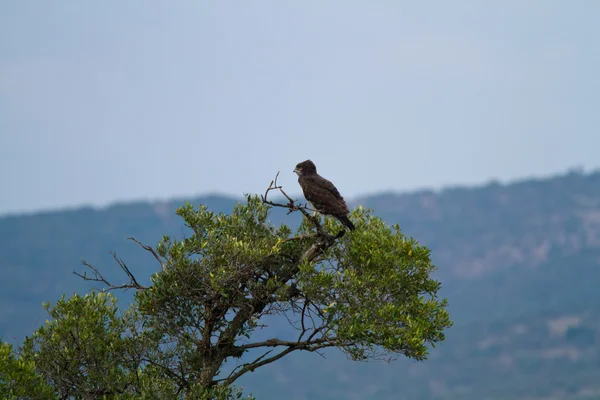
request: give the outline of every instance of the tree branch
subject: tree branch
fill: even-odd
[[[86,271],[82,274],[75,271],[73,273],[78,276],[87,281],[91,281],[100,282],[104,283],[108,288],[104,290],[108,291],[118,289],[130,289],[143,290],[148,288],[139,284],[134,276],[126,265],[122,260],[118,258],[114,252],[110,252],[114,259],[129,278],[129,283],[120,285],[115,285],[110,282],[93,266],[84,260],[82,262],[83,265],[92,270],[93,274],[92,276],[88,276]]]
[[[248,349],[262,347],[274,347],[283,346],[292,347],[296,346],[305,347],[323,344],[323,343],[332,342],[332,338],[321,338],[313,340],[309,339],[305,341],[287,341],[273,338],[265,341],[246,344],[245,345],[237,346],[241,349]]]
[[[238,372],[233,371],[227,378],[218,380],[217,382],[223,381],[225,385],[231,385],[236,380],[244,374],[248,372],[252,372],[256,369],[262,366],[276,361],[295,350],[303,350],[313,352],[323,348],[336,346],[336,344],[329,342],[313,345],[303,343],[289,342],[290,344],[286,349],[275,355],[269,358],[263,358],[273,350],[271,350],[259,357],[251,363],[243,364]]]
[[[312,215],[309,211],[316,211],[306,206],[299,205],[281,188],[283,187],[277,184],[277,180],[280,172],[278,172],[275,178],[266,190],[264,195],[261,195],[261,199],[265,205],[266,204],[276,207],[287,208],[288,210],[288,214],[295,211],[300,211],[307,218],[308,218],[315,227],[319,235],[330,238],[332,238],[323,228],[318,219]],[[288,204],[277,203],[269,200],[268,197],[269,193],[277,189],[288,201]]]
[[[136,243],[145,250],[151,253],[156,260],[158,261],[162,268],[163,262],[163,261],[156,252],[153,247],[142,244],[141,242],[136,239],[132,237],[131,237],[127,239],[133,241]]]

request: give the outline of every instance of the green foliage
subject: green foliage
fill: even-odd
[[[45,305],[51,319],[26,340],[18,355],[14,354],[10,345],[4,344],[0,349],[2,363],[0,367],[0,393],[3,399],[28,395],[42,399],[65,398],[142,399],[174,399],[184,397],[211,400],[232,400],[237,399],[252,400],[252,397],[243,397],[241,391],[232,387],[218,385],[208,388],[194,383],[182,390],[174,378],[156,363],[156,355],[160,353],[157,342],[151,336],[137,331],[140,327],[138,317],[132,308],[119,316],[116,298],[109,293],[93,293],[83,296],[75,295],[68,299],[62,299],[54,306]]]
[[[444,339],[443,330],[451,325],[446,307],[447,301],[436,297],[441,284],[429,276],[435,269],[430,260],[430,250],[402,233],[398,225],[390,227],[380,218],[372,215],[370,211],[361,207],[351,215],[359,228],[355,233],[346,237],[331,249],[331,255],[319,270],[319,274],[331,279],[319,279],[322,303],[334,322],[338,336],[342,341],[355,343],[350,349],[350,355],[356,359],[360,359],[377,350],[376,346],[380,346],[387,352],[403,354],[407,357],[422,360],[426,358],[428,344],[432,345]]]
[[[26,363],[62,398],[96,397],[111,398],[159,398],[242,399],[242,393],[230,386],[241,376],[297,350],[310,351],[335,346],[357,360],[403,356],[419,360],[425,359],[429,347],[444,339],[443,331],[451,325],[445,301],[436,297],[441,284],[429,276],[436,269],[431,263],[429,249],[404,235],[398,226],[391,227],[367,210],[359,208],[350,215],[358,229],[339,237],[340,224],[332,219],[305,218],[295,234],[287,225],[273,226],[268,219],[270,208],[256,196],[248,196],[245,204],[237,204],[231,214],[216,214],[201,206],[195,210],[189,203],[177,210],[191,234],[181,240],[165,236],[155,249],[146,248],[160,263],[160,270],[151,276],[151,286],[136,291],[134,303],[125,312],[118,309],[116,297],[104,292],[63,298],[53,306],[45,305],[51,319],[26,340],[19,353],[19,359]],[[275,315],[285,318],[299,331],[287,338],[255,339],[255,330],[267,328],[265,317]],[[253,361],[245,361],[228,374],[221,373],[228,360],[243,357],[251,349],[265,353]]]
[[[343,344],[342,350],[346,351],[354,360],[365,360],[372,357],[387,357],[397,353],[419,360],[425,359],[428,351],[427,344],[432,345],[444,339],[443,330],[452,325],[446,308],[447,301],[436,297],[441,284],[429,276],[436,268],[431,264],[429,248],[420,245],[413,239],[405,236],[397,225],[390,227],[380,218],[372,215],[371,211],[360,207],[351,216],[358,230],[345,236],[329,249],[324,259],[314,265],[305,265],[299,278],[299,288],[307,293],[317,303],[336,332],[337,340]],[[339,224],[334,219],[327,219],[325,226],[331,233],[339,230]],[[300,229],[305,232],[311,228],[305,222]]]
[[[143,351],[142,344],[135,332],[136,317],[131,311],[119,316],[116,298],[109,293],[93,293],[83,296],[75,295],[68,299],[60,299],[55,306],[44,305],[51,319],[25,341],[20,353],[23,359],[35,363],[37,371],[42,374],[62,397],[98,394],[107,395],[121,395],[131,392],[130,388],[136,384],[138,369],[141,364],[140,355]]]
[[[428,344],[432,345],[444,339],[443,330],[451,325],[444,300],[436,299],[440,284],[429,276],[436,268],[431,264],[429,249],[406,237],[397,226],[390,227],[362,207],[352,213],[352,217],[359,229],[336,242],[322,257],[299,265],[297,277],[285,279],[285,263],[279,264],[282,259],[301,260],[301,255],[312,242],[308,240],[290,240],[290,229],[284,225],[276,229],[267,222],[268,208],[256,197],[248,197],[247,205],[238,204],[231,215],[217,215],[201,207],[196,211],[189,204],[179,209],[178,213],[195,234],[179,242],[167,237],[158,245],[158,254],[166,259],[161,272],[154,275],[152,288],[139,294],[140,304],[154,319],[156,326],[171,326],[165,333],[176,334],[184,326],[192,328],[194,322],[207,314],[205,299],[220,297],[223,301],[221,313],[241,306],[256,286],[272,290],[280,303],[288,300],[285,295],[292,281],[324,315],[331,342],[358,360],[385,353],[398,353],[420,360],[426,357]],[[339,222],[328,218],[324,228],[332,234],[340,230]],[[296,237],[310,233],[314,230],[309,220],[305,219]],[[239,333],[248,338],[257,325],[249,320]],[[211,329],[218,330],[227,328],[226,319],[217,319]],[[184,342],[197,340],[193,333],[182,338]],[[202,331],[206,326],[200,323],[196,330]],[[255,281],[249,279],[251,275],[262,277]],[[247,285],[249,290],[240,290],[241,285]]]
[[[46,383],[42,377],[36,370],[36,365],[34,361],[28,361],[16,356],[11,345],[0,341],[0,399],[13,400],[24,398],[33,398],[43,400],[57,399],[51,386]]]

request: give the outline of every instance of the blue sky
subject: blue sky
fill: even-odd
[[[591,170],[600,167],[600,1],[423,1],[269,1],[237,2],[179,1],[175,2],[125,1],[84,2],[73,0],[50,2],[21,0],[0,2],[0,214],[135,199],[154,199],[216,192],[237,195],[262,191],[277,171],[282,170],[281,181],[290,192],[299,193],[293,170],[296,163],[310,157],[323,175],[335,182],[346,198],[386,190],[405,190],[554,174],[577,165]]]

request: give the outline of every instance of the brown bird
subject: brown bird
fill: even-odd
[[[298,181],[302,189],[306,200],[320,213],[326,215],[330,215],[336,218],[346,227],[353,231],[355,227],[348,217],[349,211],[348,206],[333,183],[318,174],[314,163],[310,159],[297,164],[294,172],[298,174]]]

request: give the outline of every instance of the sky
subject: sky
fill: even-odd
[[[86,2],[71,0],[52,2],[21,0],[0,2],[0,214],[147,199],[163,199],[213,193],[235,195],[263,192],[277,171],[281,171],[280,182],[289,193],[300,193],[293,170],[298,162],[312,158],[321,174],[334,182],[346,198],[391,190],[400,191],[552,175],[577,166],[591,171],[600,167],[600,4],[597,0],[411,1],[195,1],[153,2],[145,0]]]

